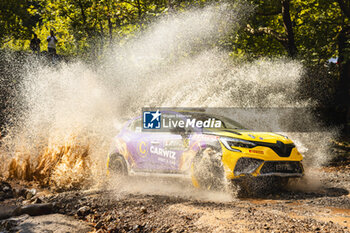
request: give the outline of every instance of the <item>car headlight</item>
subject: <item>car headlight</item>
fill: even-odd
[[[234,138],[221,137],[220,140],[227,149],[233,151],[242,152],[239,150],[232,147],[252,148],[257,146],[256,145],[256,144],[252,142],[240,139]]]
[[[234,169],[234,175],[239,176],[237,175],[244,174],[249,174],[255,171],[263,162],[263,160],[252,158],[243,157],[238,160]]]

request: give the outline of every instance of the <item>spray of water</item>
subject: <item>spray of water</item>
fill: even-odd
[[[157,21],[135,39],[127,41],[123,46],[118,45],[97,65],[92,68],[82,62],[74,62],[54,67],[46,66],[34,61],[29,62],[19,89],[22,106],[21,110],[6,136],[2,140],[1,154],[2,158],[1,175],[7,177],[28,180],[34,180],[44,185],[60,188],[79,187],[100,181],[105,177],[105,163],[110,143],[124,119],[139,114],[142,107],[151,106],[182,107],[247,107],[266,106],[270,107],[301,106],[308,106],[309,102],[295,102],[295,96],[303,69],[299,62],[286,59],[260,59],[250,62],[240,63],[229,58],[226,53],[214,46],[217,40],[233,34],[251,11],[250,6],[242,5],[223,5],[207,6],[202,9],[196,9],[165,17]],[[293,138],[300,147],[311,150],[315,135]],[[309,155],[315,163],[326,161],[325,144]],[[328,140],[332,133],[321,138]]]

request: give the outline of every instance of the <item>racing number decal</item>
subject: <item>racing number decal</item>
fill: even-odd
[[[139,144],[138,148],[139,152],[140,153],[138,153],[140,157],[145,158],[147,155],[147,147],[145,142],[143,141],[142,140]]]

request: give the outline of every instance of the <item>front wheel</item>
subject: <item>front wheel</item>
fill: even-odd
[[[199,187],[206,190],[223,190],[225,187],[225,177],[223,165],[221,159],[221,151],[213,147],[208,147],[198,152],[194,159],[193,164],[193,175],[198,183]]]

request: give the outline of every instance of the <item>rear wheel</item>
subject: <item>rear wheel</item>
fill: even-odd
[[[225,188],[225,177],[223,165],[221,159],[221,150],[217,149],[213,147],[208,147],[198,152],[194,159],[193,168],[194,176],[198,182],[200,188],[207,190],[221,190]]]
[[[108,171],[114,175],[125,176],[128,174],[127,165],[122,155],[117,154],[113,154],[109,156]]]

